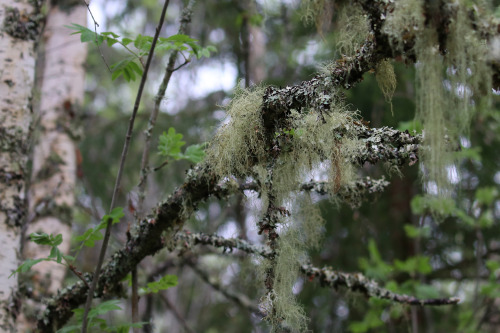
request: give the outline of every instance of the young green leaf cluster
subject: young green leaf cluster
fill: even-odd
[[[186,143],[182,141],[183,135],[176,132],[174,128],[170,127],[167,133],[164,131],[162,135],[159,137],[158,152],[161,156],[164,156],[172,158],[175,160],[186,159],[195,164],[200,162],[204,159],[205,155],[204,148],[206,143],[192,145],[188,146],[182,154],[181,149]]]
[[[145,36],[140,34],[134,39],[126,38],[122,38],[117,34],[113,32],[104,32],[99,34],[83,26],[74,23],[65,27],[75,31],[73,34],[80,34],[81,38],[81,42],[91,42],[99,46],[105,42],[109,48],[116,44],[122,45],[131,55],[110,66],[112,73],[112,81],[123,75],[126,82],[135,81],[136,77],[141,77],[143,72],[143,67],[142,58],[148,55],[150,50],[153,39],[153,36]],[[197,40],[183,34],[178,34],[168,37],[160,37],[157,42],[156,51],[174,51],[185,52],[197,59],[204,57],[210,57],[211,53],[217,52],[217,49],[211,45],[205,47],[199,46]],[[129,49],[130,43],[134,46],[136,50]]]

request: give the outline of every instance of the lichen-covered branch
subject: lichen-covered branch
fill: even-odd
[[[335,288],[344,287],[355,292],[359,292],[369,297],[384,299],[399,303],[411,305],[430,306],[457,304],[461,299],[454,297],[446,298],[421,299],[408,295],[395,293],[381,287],[373,280],[369,279],[360,273],[347,273],[334,270],[327,268],[319,268],[315,267],[310,264],[304,264],[300,267],[303,274],[307,276],[311,282],[316,278],[322,286]],[[227,253],[226,249],[236,248],[247,253],[260,255],[267,258],[271,253],[270,249],[252,244],[244,240],[238,239],[225,239],[219,236],[209,235],[199,233],[193,234],[182,232],[177,235],[176,239],[180,241],[179,246],[189,249],[191,244],[203,244],[221,248]]]
[[[177,232],[175,236],[175,248],[181,247],[184,250],[190,249],[194,245],[202,244],[203,245],[210,245],[215,247],[222,248],[224,253],[231,253],[235,249],[248,253],[256,254],[265,257],[271,256],[272,252],[268,247],[260,246],[252,244],[242,239],[236,238],[226,238],[219,236],[200,233],[191,233],[187,231]]]
[[[158,206],[153,217],[141,222],[135,234],[122,249],[113,254],[103,270],[95,294],[97,298],[107,293],[117,291],[118,282],[126,276],[131,269],[147,256],[153,255],[165,246],[165,239],[161,234],[166,231],[173,232],[181,228],[185,221],[196,208],[198,204],[211,196],[221,198],[232,193],[236,190],[255,189],[253,184],[244,184],[240,186],[231,182],[217,184],[217,179],[206,166],[199,166],[189,171],[185,183],[181,186],[163,203]],[[360,134],[366,137],[367,142],[373,142],[372,146],[366,150],[358,162],[362,164],[366,161],[372,162],[389,159],[403,161],[417,153],[419,136],[414,137],[407,133],[389,129],[379,130],[365,128]],[[79,282],[74,285],[61,291],[59,295],[49,299],[47,308],[38,324],[41,330],[49,332],[57,327],[61,327],[74,314],[70,311],[84,302],[87,289],[83,283]],[[196,242],[201,242],[201,238]]]
[[[313,181],[301,184],[299,189],[306,191],[313,191],[320,194],[330,194],[340,199],[340,201],[348,203],[352,206],[356,207],[360,205],[362,198],[368,194],[379,193],[383,192],[390,183],[385,178],[377,179],[373,179],[369,177],[364,178],[343,186],[335,193],[330,193],[332,186],[327,182],[317,182]]]
[[[362,273],[346,273],[333,270],[329,268],[317,268],[311,265],[307,264],[300,267],[302,271],[310,280],[317,279],[323,287],[324,286],[331,287],[335,289],[339,287],[345,287],[352,291],[360,292],[368,297],[372,297],[389,300],[394,302],[412,305],[428,306],[447,305],[457,304],[461,300],[457,297],[433,299],[419,299],[415,297],[407,295],[395,293],[383,288],[379,287],[376,282],[367,278]]]
[[[161,236],[163,232],[168,231],[172,233],[183,226],[184,222],[196,208],[198,203],[217,193],[215,178],[207,169],[200,166],[189,171],[186,182],[173,193],[165,202],[158,206],[152,219],[143,220],[138,227],[133,237],[126,243],[125,247],[113,254],[101,273],[95,293],[96,298],[109,293],[118,292],[120,281],[145,257],[156,253],[165,246],[165,238]],[[73,314],[71,310],[77,307],[85,301],[87,288],[81,281],[63,290],[59,294],[48,300],[47,307],[42,317],[38,322],[38,328],[43,332],[51,332],[65,324]]]
[[[387,299],[399,303],[414,305],[444,305],[457,304],[460,300],[454,297],[450,298],[430,299],[421,299],[407,295],[395,293],[381,287],[373,280],[369,279],[360,273],[348,273],[342,272],[328,268],[318,268],[308,264],[302,264],[301,269],[302,273],[308,277],[311,282],[316,278],[322,286],[335,288],[344,287],[352,291],[363,293],[368,297],[373,297],[383,299]],[[191,248],[191,244],[200,244],[209,245],[220,248],[223,248],[225,253],[230,253],[233,247],[247,253],[268,257],[271,253],[270,248],[255,245],[244,240],[232,238],[225,238],[218,236],[199,233],[191,234],[185,231],[177,234],[176,238],[178,247],[184,248],[186,250]]]

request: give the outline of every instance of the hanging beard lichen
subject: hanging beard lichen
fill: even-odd
[[[344,6],[340,15],[338,24],[339,30],[338,41],[336,46],[341,56],[354,56],[369,36],[370,30],[369,21],[358,4],[350,5],[348,6]]]
[[[286,134],[279,134],[278,140],[282,142],[282,150],[286,151],[281,154],[277,162],[274,183],[274,190],[278,200],[283,200],[292,191],[296,190],[300,181],[306,181],[305,176],[321,166],[328,167],[328,179],[331,189],[331,193],[336,193],[342,185],[349,183],[355,176],[354,169],[349,158],[354,154],[359,145],[354,124],[357,115],[354,111],[349,111],[340,99],[332,94],[332,103],[330,111],[320,116],[315,110],[299,113],[292,109],[290,117],[292,130],[288,130]]]
[[[214,138],[209,145],[206,155],[206,161],[215,174],[221,178],[233,175],[238,177],[248,175],[251,168],[256,162],[264,159],[265,155],[265,148],[262,138],[263,128],[260,108],[264,91],[264,87],[255,87],[248,89],[244,89],[238,88],[233,99],[227,107],[228,122],[219,129]]]
[[[423,124],[424,128],[424,143],[425,145],[421,151],[421,155],[424,166],[426,168],[425,175],[426,180],[434,182],[440,194],[444,194],[448,192],[450,184],[448,180],[446,166],[452,163],[451,155],[446,146],[445,137],[447,133],[446,127],[452,126],[446,116],[448,113],[445,92],[443,88],[443,59],[439,52],[436,44],[437,40],[436,33],[432,30],[426,29],[427,36],[418,40],[417,49],[419,62],[417,65],[417,80],[418,102],[417,107],[418,117]]]
[[[324,230],[324,220],[318,207],[313,204],[309,194],[295,196],[287,201],[286,206],[293,207],[290,217],[284,219],[280,234],[277,253],[274,264],[274,282],[273,291],[269,293],[262,299],[261,306],[265,312],[274,314],[269,316],[274,331],[284,328],[292,332],[306,332],[308,319],[302,307],[298,302],[293,292],[300,272],[300,265],[307,260],[307,250],[320,247]],[[268,262],[261,264],[262,276],[272,262]]]
[[[395,91],[397,82],[395,73],[393,67],[391,63],[388,59],[384,59],[378,63],[376,70],[376,78],[378,85],[382,92],[387,102],[390,103],[391,113],[392,115],[393,113],[392,98]]]
[[[476,106],[481,104],[485,97],[491,94],[491,75],[488,74],[486,45],[471,24],[471,16],[468,11],[474,7],[468,6],[469,2],[463,1],[448,1],[440,8],[450,19],[446,41],[438,41],[437,28],[432,20],[425,22],[424,1],[414,0],[403,0],[394,2],[395,8],[386,20],[383,31],[391,36],[390,41],[396,50],[403,51],[405,45],[414,35],[415,53],[418,62],[416,66],[417,82],[417,117],[422,121],[424,129],[424,140],[422,148],[423,175],[427,185],[433,184],[435,188],[432,192],[443,195],[449,195],[450,183],[447,169],[454,163],[452,149],[459,137],[466,134]],[[433,12],[425,15],[439,15]]]
[[[329,29],[331,21],[333,14],[333,8],[334,4],[333,1],[319,0],[302,0],[301,3],[302,15],[302,19],[305,24],[310,24],[314,23],[319,34],[321,34],[325,31]]]

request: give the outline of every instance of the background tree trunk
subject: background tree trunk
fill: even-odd
[[[48,234],[62,234],[64,241],[59,247],[64,253],[68,253],[70,243],[72,212],[75,200],[74,194],[78,154],[75,140],[80,136],[78,127],[79,108],[83,100],[85,72],[83,66],[86,56],[86,45],[77,40],[65,26],[73,23],[86,25],[86,6],[78,5],[70,8],[57,6],[50,9],[44,34],[45,50],[43,57],[44,66],[41,90],[39,131],[33,153],[32,183],[30,189],[30,223],[27,230],[27,235],[33,232],[44,232]],[[33,267],[38,282],[44,285],[44,291],[52,295],[60,288],[65,272],[64,266],[49,262],[43,262]],[[32,258],[49,255],[47,251],[41,254],[39,245],[29,242],[24,247],[24,257]]]
[[[25,221],[26,209],[26,198],[25,191],[28,172],[27,168],[32,112],[31,102],[35,68],[35,47],[38,34],[38,23],[36,19],[37,9],[33,7],[32,2],[27,0],[22,0],[14,2],[10,0],[0,0],[0,21],[2,25],[0,37],[0,212],[0,260],[2,269],[0,271],[0,330],[4,332],[17,331],[14,327],[18,310],[17,293],[18,285],[17,276],[9,279],[9,275],[19,266],[19,260],[21,228]]]

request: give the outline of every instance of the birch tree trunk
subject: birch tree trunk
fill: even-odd
[[[0,332],[16,332],[15,323],[19,306],[17,299],[18,280],[16,276],[9,279],[9,275],[19,266],[19,260],[21,228],[25,221],[26,213],[26,197],[25,193],[28,174],[27,168],[30,132],[32,117],[32,93],[34,81],[35,65],[35,47],[39,32],[38,25],[38,9],[33,6],[34,1],[24,0],[0,0],[0,22],[1,26],[0,39],[0,261],[1,265],[0,274]]]
[[[74,193],[76,178],[76,170],[77,148],[74,140],[79,136],[78,110],[83,101],[85,72],[83,66],[86,56],[86,46],[64,26],[74,23],[86,26],[86,7],[80,4],[71,8],[55,6],[50,9],[47,18],[47,23],[43,34],[45,51],[40,103],[39,130],[33,152],[32,182],[29,193],[29,206],[30,218],[27,235],[33,232],[44,232],[48,234],[62,234],[64,242],[58,248],[64,253],[69,253],[72,214],[75,198]],[[43,262],[33,267],[35,275],[33,280],[37,285],[35,290],[42,295],[53,294],[60,288],[65,274],[65,267],[52,262]],[[41,250],[40,246],[28,241],[23,249],[26,258],[44,257],[48,255],[48,249]]]

